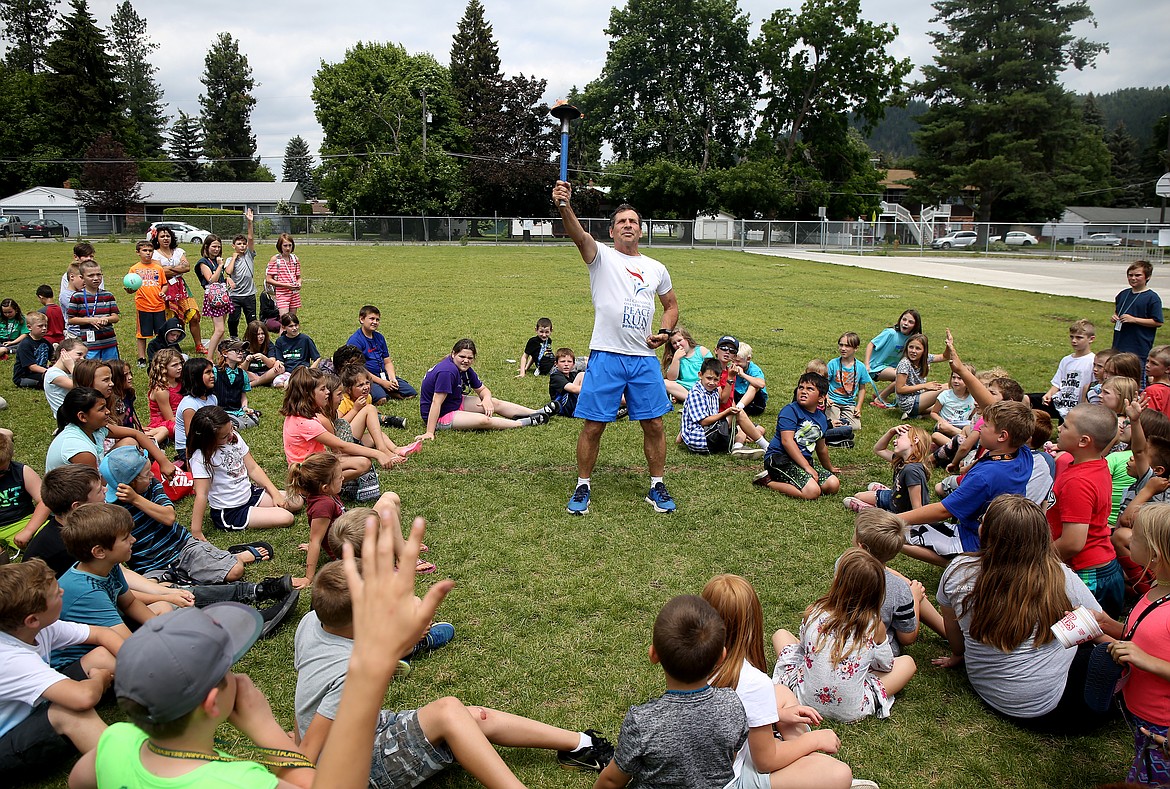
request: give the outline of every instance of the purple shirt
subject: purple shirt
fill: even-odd
[[[461,409],[463,392],[481,389],[483,385],[473,369],[461,372],[451,357],[447,356],[428,371],[422,381],[420,397],[420,413],[424,424],[428,419],[435,393],[443,393],[447,395],[440,407],[440,418]]]

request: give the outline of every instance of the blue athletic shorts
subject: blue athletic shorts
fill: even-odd
[[[576,417],[598,422],[614,422],[624,394],[631,421],[655,419],[673,410],[665,385],[660,365],[656,356],[633,356],[597,350],[591,351],[585,379],[574,413]]]

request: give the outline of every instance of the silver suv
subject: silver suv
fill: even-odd
[[[971,246],[977,243],[978,237],[976,231],[956,231],[936,239],[931,243],[931,247],[935,249],[940,249],[963,248]]]

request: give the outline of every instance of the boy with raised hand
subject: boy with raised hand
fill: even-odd
[[[999,395],[993,393],[965,366],[955,350],[953,336],[948,328],[944,360],[948,360],[952,371],[962,377],[977,404],[983,407],[982,421],[977,432],[979,442],[985,453],[970,468],[959,487],[944,499],[900,514],[901,518],[912,528],[902,552],[912,557],[937,566],[946,566],[956,554],[978,551],[980,518],[995,496],[1007,493],[1026,496],[1033,471],[1033,456],[1026,446],[1035,429],[1035,416],[1029,405],[1012,400],[1001,400]],[[953,517],[955,523],[944,523]]]
[[[124,639],[131,635],[127,621],[140,625],[156,616],[156,612],[136,598],[130,589],[120,565],[130,559],[134,539],[131,533],[132,520],[126,511],[112,504],[83,504],[68,514],[60,535],[70,553],[77,561],[59,580],[63,595],[61,616],[66,621],[109,628]],[[78,645],[54,650],[51,656],[51,665],[58,669],[84,657],[88,650]]]
[[[1058,448],[1067,454],[1057,459],[1058,469],[1054,486],[1055,501],[1046,513],[1055,546],[1061,557],[1086,584],[1104,610],[1111,616],[1120,616],[1124,602],[1124,577],[1113,545],[1108,520],[1112,507],[1112,476],[1103,455],[1117,438],[1117,416],[1103,405],[1082,404],[1069,411],[1059,431]]]
[[[491,745],[556,749],[558,761],[567,768],[600,771],[613,755],[612,746],[595,731],[573,732],[512,714],[480,707],[466,707],[455,697],[445,697],[415,710],[397,712],[384,709],[371,729],[376,733],[371,744],[375,760],[368,779],[372,788],[387,789],[416,785],[456,762],[487,787],[523,787]],[[311,759],[336,735],[340,718],[338,700],[344,701],[352,680],[352,665],[356,654],[352,576],[335,561],[322,568],[313,579],[313,610],[301,620],[296,633],[294,664],[298,672],[295,702],[302,751]],[[381,527],[383,539],[389,543],[400,528],[395,517]],[[352,556],[352,546],[346,543],[343,550]],[[414,560],[404,555],[400,567]]]
[[[716,610],[701,597],[688,595],[672,598],[660,611],[654,623],[652,644],[649,649],[650,662],[662,665],[667,689],[664,695],[628,709],[614,755],[595,782],[594,789],[621,789],[633,780],[640,787],[724,787],[733,780],[735,756],[747,741],[748,729],[743,706],[733,688],[712,688],[707,680],[724,658],[725,625]]]
[[[242,314],[245,325],[256,319],[257,314],[256,299],[256,287],[254,277],[255,251],[254,242],[254,212],[249,208],[244,211],[247,228],[247,234],[237,234],[232,241],[233,256],[228,260],[227,273],[232,277],[233,285],[230,294],[232,309],[228,319],[229,336],[234,340],[239,339],[238,329]]]
[[[764,470],[755,476],[752,483],[798,498],[810,500],[839,492],[840,483],[830,459],[825,439],[828,424],[824,412],[819,409],[820,400],[827,394],[829,386],[825,376],[815,372],[806,372],[799,377],[793,401],[780,410],[775,431],[764,456]],[[814,451],[818,461],[813,461]]]
[[[93,710],[113,680],[114,656],[123,640],[107,628],[61,621],[62,592],[51,570],[41,560],[34,559],[0,567],[0,712],[0,783],[10,786],[23,781],[43,779],[45,770],[58,767],[76,751],[84,752],[94,747],[106,725]],[[82,643],[102,645],[59,673],[48,665],[52,650]]]
[[[87,358],[107,360],[119,358],[117,342],[114,326],[121,317],[114,295],[100,287],[103,281],[101,265],[96,261],[88,258],[79,267],[84,286],[82,291],[72,294],[67,312],[67,323],[78,327],[88,349]]]
[[[382,405],[387,398],[404,399],[417,396],[417,391],[404,379],[398,377],[384,337],[377,329],[380,325],[380,311],[376,306],[367,304],[359,310],[359,329],[353,333],[346,342],[362,351],[365,366],[372,376],[370,395],[371,402],[375,405]]]
[[[1032,407],[1045,411],[1059,423],[1069,411],[1080,403],[1083,393],[1092,381],[1094,356],[1091,351],[1091,345],[1095,338],[1095,326],[1084,318],[1071,323],[1069,334],[1072,353],[1062,358],[1052,379],[1050,388],[1044,394],[1028,394]]]
[[[433,585],[421,601],[414,597],[415,566],[424,531],[422,520],[417,522],[402,553],[400,569],[396,571],[392,538],[368,523],[360,573],[350,548],[345,549],[344,568],[350,590],[354,636],[346,680],[330,735],[325,739],[315,770],[274,717],[268,701],[247,675],[230,672],[231,667],[258,638],[261,626],[258,614],[245,606],[225,602],[205,609],[185,608],[159,617],[127,639],[114,690],[132,723],[116,723],[103,734],[96,749],[85,754],[70,774],[71,788],[150,785],[157,788],[217,785],[260,787],[320,787],[324,789],[364,789],[369,785],[371,758],[380,704],[398,663],[391,656],[405,653],[419,638],[453,582],[446,580]],[[258,762],[236,760],[215,748],[215,729],[228,720],[262,752],[275,774],[268,774]]]

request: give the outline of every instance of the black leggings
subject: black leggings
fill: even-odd
[[[242,312],[245,319],[245,325],[257,319],[256,297],[254,294],[249,296],[231,296],[232,310],[229,315],[228,322],[229,335],[233,338],[239,338],[238,329]]]

